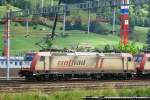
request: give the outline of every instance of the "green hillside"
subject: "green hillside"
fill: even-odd
[[[106,29],[109,34],[107,35],[103,35],[102,36],[103,32],[99,33],[93,33],[87,34],[87,32],[82,30],[75,30],[73,29],[69,31],[66,31],[66,32],[65,36],[62,36],[62,23],[60,22],[58,22],[56,30],[56,33],[57,35],[53,42],[53,47],[62,48],[68,48],[77,47],[77,45],[82,44],[88,44],[96,48],[102,48],[106,45],[108,44],[110,45],[117,46],[119,42],[119,33],[120,25],[116,25],[116,31],[117,31],[113,36],[112,33],[109,31],[112,31],[112,25],[108,23],[101,23],[101,27]],[[11,54],[15,54],[22,53],[27,51],[38,50],[42,48],[38,47],[40,46],[34,45],[38,42],[44,39],[42,38],[44,37],[52,31],[53,20],[50,20],[52,21],[46,19],[46,23],[48,23],[48,25],[44,25],[37,23],[31,23],[33,24],[29,26],[29,36],[27,36],[26,31],[25,23],[11,23]],[[136,42],[138,46],[142,46],[145,44],[147,35],[149,28],[147,27],[135,26],[133,33],[130,33],[132,41]],[[81,11],[71,11],[71,15],[66,18],[67,20],[71,20],[72,21],[71,24],[75,22],[74,18],[75,19],[78,18],[80,16],[82,23],[85,29],[85,25],[87,28],[88,19],[88,15],[87,11],[79,10]],[[2,18],[5,14],[6,11],[7,13],[7,8],[9,8],[13,10],[19,10],[19,8],[11,6],[12,5],[7,5],[3,6],[0,6],[0,18]],[[4,29],[2,24],[0,24],[0,50],[2,53],[3,43],[3,37]],[[141,10],[144,17],[146,17],[148,13],[147,12],[147,6],[145,6],[144,9]],[[96,18],[96,14],[95,12],[91,12],[91,20],[95,20]],[[30,1],[33,6],[39,2],[40,4],[40,1],[30,0],[26,0],[29,1]],[[44,0],[44,5],[48,5],[52,2],[49,0]],[[54,0],[54,4],[57,4],[58,0]],[[132,12],[135,12],[133,11],[135,10],[131,9]]]

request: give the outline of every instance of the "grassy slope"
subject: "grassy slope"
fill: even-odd
[[[37,50],[41,49],[39,47],[35,45],[35,43],[41,41],[44,36],[50,31],[52,30],[48,28],[41,25],[34,26],[30,26],[29,29],[30,31],[28,32],[31,32],[29,37],[25,37],[26,35],[25,27],[24,27],[19,24],[16,25],[18,26],[14,26],[15,23],[12,23],[11,30],[14,32],[11,32],[11,54],[15,54],[18,52],[23,52],[33,50]],[[88,34],[84,31],[79,31],[75,30],[77,31],[65,31],[67,32],[65,33],[69,35],[66,37],[62,37],[59,35],[55,38],[54,43],[55,45],[53,46],[61,48],[68,47],[66,48],[76,47],[78,44],[87,43],[93,46],[93,47],[100,48],[107,44],[112,45],[113,45],[117,46],[119,42],[119,37],[111,35],[100,35],[92,33]],[[134,36],[139,36],[139,37],[142,42],[144,38],[145,41],[146,34],[148,30],[148,28],[135,27],[135,33],[133,34],[138,34]],[[0,24],[0,47],[2,51],[2,45],[3,41],[2,40],[3,32],[3,28]],[[59,27],[58,27],[56,32],[57,34],[63,32],[59,30],[59,29],[61,25],[59,23]],[[40,30],[43,26],[45,29],[45,31]],[[111,28],[111,26],[109,25],[105,25],[106,27]],[[143,45],[140,43],[136,44],[139,45]],[[36,27],[36,29],[33,28]]]
[[[147,35],[149,28],[144,27],[140,27],[136,26],[134,32],[133,38],[135,38],[139,39],[137,40],[144,43],[146,42]],[[135,40],[136,39],[134,39],[134,40]]]
[[[87,43],[93,46],[98,48],[102,47],[107,44],[111,45],[115,45],[116,46],[119,42],[119,37],[111,35],[100,35],[92,33],[88,34],[84,31],[79,31],[75,30],[77,31],[68,31],[65,33],[69,35],[66,37],[62,37],[59,35],[55,38],[54,43],[55,45],[53,46],[61,48],[68,47],[66,48],[76,47],[78,44]],[[45,26],[41,26],[39,25],[38,24],[37,29],[34,30],[33,27],[30,27],[30,30],[32,30],[32,32],[29,37],[25,37],[25,32],[24,27],[23,27],[19,25],[16,27],[14,25],[12,28],[15,32],[11,33],[11,54],[16,54],[16,52],[21,52],[33,50],[37,50],[40,49],[39,47],[35,45],[35,43],[41,41],[42,39],[47,33],[49,29],[47,27],[45,31],[41,31],[40,28]],[[2,39],[0,41],[0,46],[2,49]],[[2,38],[2,33],[0,35],[1,36],[0,38]],[[60,31],[57,31],[57,33],[60,33]],[[138,43],[138,45],[141,45],[141,43]],[[15,31],[16,29],[16,28],[19,30]],[[18,32],[20,33],[17,33]]]
[[[150,89],[149,87],[133,88],[130,89],[130,88],[117,89],[109,87],[106,89],[75,89],[61,90],[45,92],[40,92],[40,90],[38,90],[34,92],[29,92],[25,91],[27,92],[21,91],[23,92],[15,93],[13,90],[13,93],[9,92],[5,93],[7,92],[2,92],[0,96],[1,99],[4,100],[82,100],[83,97],[90,96],[110,96],[123,97],[121,96],[126,97],[133,97],[137,96],[146,97],[150,95]]]
[[[119,38],[115,36],[110,35],[106,36],[105,35],[89,34],[83,34],[86,32],[78,31],[71,31],[67,32],[69,35],[67,37],[63,38],[59,35],[54,41],[55,46],[58,47],[62,48],[64,47],[68,47],[77,46],[78,42],[79,44],[82,43],[87,43],[92,45],[96,47],[101,47],[106,44],[110,44],[115,45],[113,44],[118,44]],[[20,52],[28,50],[35,50],[39,49],[39,47],[33,44],[35,44],[35,43],[40,41],[46,34],[41,32],[42,33],[37,32],[39,33],[34,32],[36,33],[31,33],[33,34],[28,37],[25,37],[25,35],[20,33],[21,34],[15,33],[11,33],[11,49],[12,53],[16,53],[17,51]],[[35,31],[39,31],[38,28],[37,30],[33,30]],[[1,39],[2,37],[2,32],[1,34]],[[2,39],[0,43],[3,44],[2,43]],[[1,49],[2,47],[2,46],[1,44]],[[20,29],[22,29],[21,27]]]
[[[109,35],[108,36],[104,35],[93,34],[89,33],[91,34],[85,34],[85,32],[81,31],[71,31],[67,33],[70,33],[68,37],[64,38],[59,38],[61,37],[56,38],[55,43],[60,46],[62,47],[66,47],[64,46],[68,47],[73,45],[77,45],[79,42],[79,44],[86,43],[93,45],[95,47],[101,47],[106,44],[110,44],[114,45],[112,44],[117,44],[119,40],[119,38],[115,36]]]

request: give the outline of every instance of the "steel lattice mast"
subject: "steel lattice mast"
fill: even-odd
[[[122,44],[127,45],[128,44],[128,40],[129,28],[129,0],[121,0],[121,4],[120,17],[120,40],[121,46]]]

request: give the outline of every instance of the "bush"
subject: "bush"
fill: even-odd
[[[35,30],[38,28],[35,26],[32,28]]]
[[[110,45],[105,45],[104,50],[105,52],[109,52],[111,49]]]
[[[63,27],[60,27],[60,30],[63,30]]]
[[[15,22],[14,26],[18,26],[17,22],[16,24]]]
[[[128,43],[126,46],[124,45],[119,44],[119,47],[118,48],[120,52],[124,52],[134,54],[138,53],[139,49],[138,48],[135,44],[136,43],[131,42],[133,43]]]

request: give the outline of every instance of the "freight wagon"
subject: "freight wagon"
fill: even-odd
[[[31,61],[26,61],[25,62],[24,57],[10,57],[9,65],[11,66],[9,66],[10,70],[10,77],[20,77],[18,76],[18,72],[19,72],[21,68],[29,68],[29,67],[31,63]],[[8,61],[7,63],[7,58],[5,57],[0,57],[0,77],[6,77],[7,71],[7,65]]]

